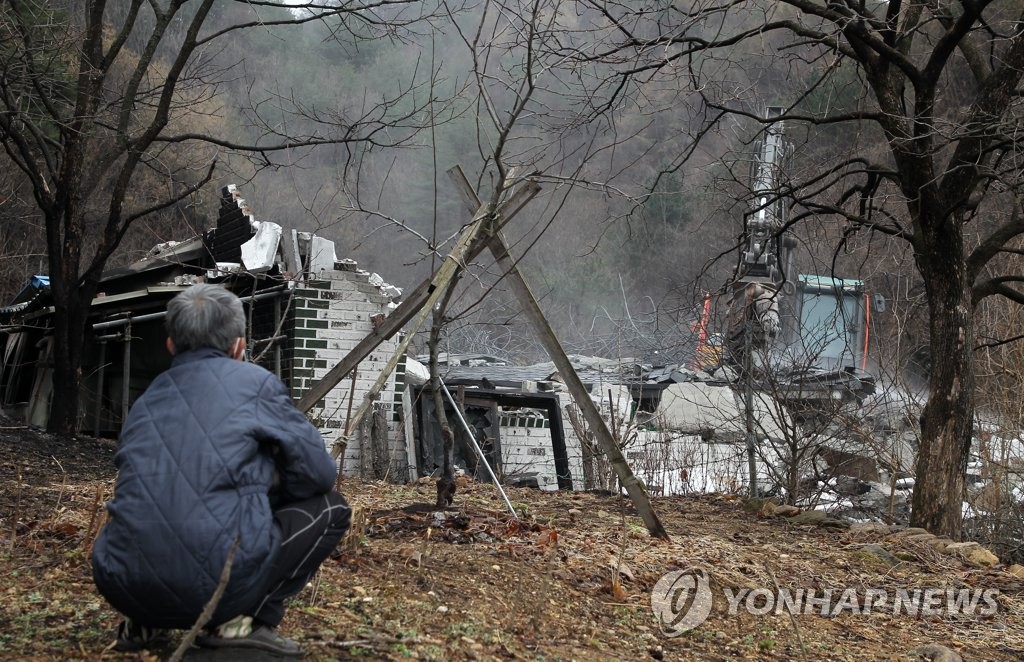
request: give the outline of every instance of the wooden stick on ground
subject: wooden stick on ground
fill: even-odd
[[[168,662],[179,662],[194,642],[199,632],[211,619],[224,593],[229,582],[234,556],[239,545],[240,540],[237,536],[229,551],[216,588],[197,620],[183,638],[170,658]]]

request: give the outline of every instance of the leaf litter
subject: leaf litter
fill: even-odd
[[[626,498],[605,494],[506,488],[521,518],[511,517],[494,487],[462,478],[453,508],[436,509],[431,479],[405,485],[344,480],[342,489],[354,507],[353,529],[309,586],[294,599],[281,630],[304,645],[308,659],[557,659],[561,660],[682,659],[915,659],[912,649],[938,643],[970,659],[1012,660],[1024,657],[1023,581],[1000,567],[981,570],[922,544],[793,523],[748,512],[737,499],[716,495],[655,498],[655,508],[672,539],[670,543],[651,538]],[[113,445],[88,438],[67,439],[7,424],[0,431],[0,562],[5,581],[0,589],[0,659],[161,659],[174,649],[125,655],[108,650],[118,616],[95,591],[87,559],[114,482]],[[951,615],[922,617],[841,610],[830,616],[770,611],[766,614],[728,613],[724,591],[857,589],[911,590],[931,587],[998,589],[999,612],[991,616]],[[664,636],[650,606],[650,591],[665,572],[698,567],[709,575],[715,598],[708,621],[679,637]],[[900,560],[894,566],[860,548],[867,543],[879,543]]]

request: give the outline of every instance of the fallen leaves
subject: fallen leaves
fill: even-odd
[[[422,565],[423,557],[422,551],[409,547],[403,547],[399,549],[399,555],[405,562],[406,566],[419,567]]]
[[[614,577],[610,583],[610,592],[613,598],[618,601],[624,602],[628,599],[629,595],[622,586],[618,577]]]
[[[350,542],[322,567],[318,594],[300,593],[281,630],[304,644],[310,660],[328,660],[343,655],[376,659],[658,659],[772,659],[800,657],[800,650],[790,627],[778,627],[777,617],[729,616],[719,609],[691,636],[667,638],[660,634],[649,607],[649,591],[663,574],[673,569],[706,568],[715,588],[773,586],[764,560],[768,559],[780,586],[819,589],[841,586],[921,586],[946,581],[987,583],[1000,588],[1001,613],[988,621],[838,616],[834,618],[799,616],[800,629],[809,650],[830,658],[899,658],[926,640],[937,640],[983,659],[1010,659],[1022,648],[1021,579],[1007,571],[971,568],[946,555],[943,566],[912,561],[881,570],[845,548],[854,537],[846,532],[799,530],[743,512],[735,501],[714,497],[655,499],[655,507],[674,540],[669,543],[651,539],[634,513],[616,496],[509,489],[509,496],[530,516],[510,518],[493,486],[468,481],[460,489],[454,509],[435,509],[433,482],[405,486],[347,481],[342,485],[356,512]],[[0,500],[5,526],[0,545],[0,567],[6,568],[0,611],[2,656],[14,659],[92,659],[102,657],[117,617],[93,589],[86,548],[98,495],[109,490],[112,467],[80,479],[55,488],[11,451],[8,463],[26,473],[22,488],[13,485]],[[15,495],[21,498],[18,518],[12,518]],[[14,536],[14,519],[22,521],[22,533]]]

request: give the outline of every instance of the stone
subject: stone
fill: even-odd
[[[804,524],[817,525],[824,520],[828,519],[826,514],[824,511],[814,510],[807,510],[791,518],[790,521],[799,524]]]
[[[1024,566],[1017,564],[1013,564],[1006,569],[1007,572],[1021,579],[1024,579]]]
[[[935,539],[935,535],[928,533],[921,534],[915,534],[902,537],[902,540],[908,542],[913,542],[926,543]]]
[[[944,537],[938,537],[926,543],[926,544],[937,552],[947,552],[948,546],[955,543],[950,538]]]
[[[787,504],[781,504],[783,505],[774,506],[773,511],[773,515],[777,517],[791,517],[800,514],[801,510],[795,506]]]
[[[859,547],[857,550],[868,553],[877,557],[886,563],[894,566],[899,564],[903,561],[897,557],[880,545],[876,544],[870,544]]]
[[[947,553],[959,553],[968,549],[980,547],[979,543],[972,541],[966,542],[958,542],[949,544],[946,549]]]
[[[885,524],[874,522],[858,522],[851,525],[849,530],[851,534],[860,535],[887,535],[892,531],[892,527]]]
[[[999,564],[999,558],[992,552],[980,546],[973,548],[969,548],[965,551],[960,553],[964,559],[974,565],[981,567],[993,567]]]
[[[850,523],[846,521],[834,518],[826,518],[817,523],[819,527],[835,529],[849,529]]]
[[[925,529],[917,527],[909,527],[897,531],[888,536],[888,539],[895,540],[918,534],[924,534],[928,533]]]
[[[937,644],[926,644],[913,649],[910,654],[934,662],[963,662],[962,657],[950,648]]]

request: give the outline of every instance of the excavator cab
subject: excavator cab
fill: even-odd
[[[795,298],[798,334],[789,345],[795,359],[808,366],[827,371],[866,371],[870,334],[870,322],[871,306],[862,281],[814,275],[799,275]]]

